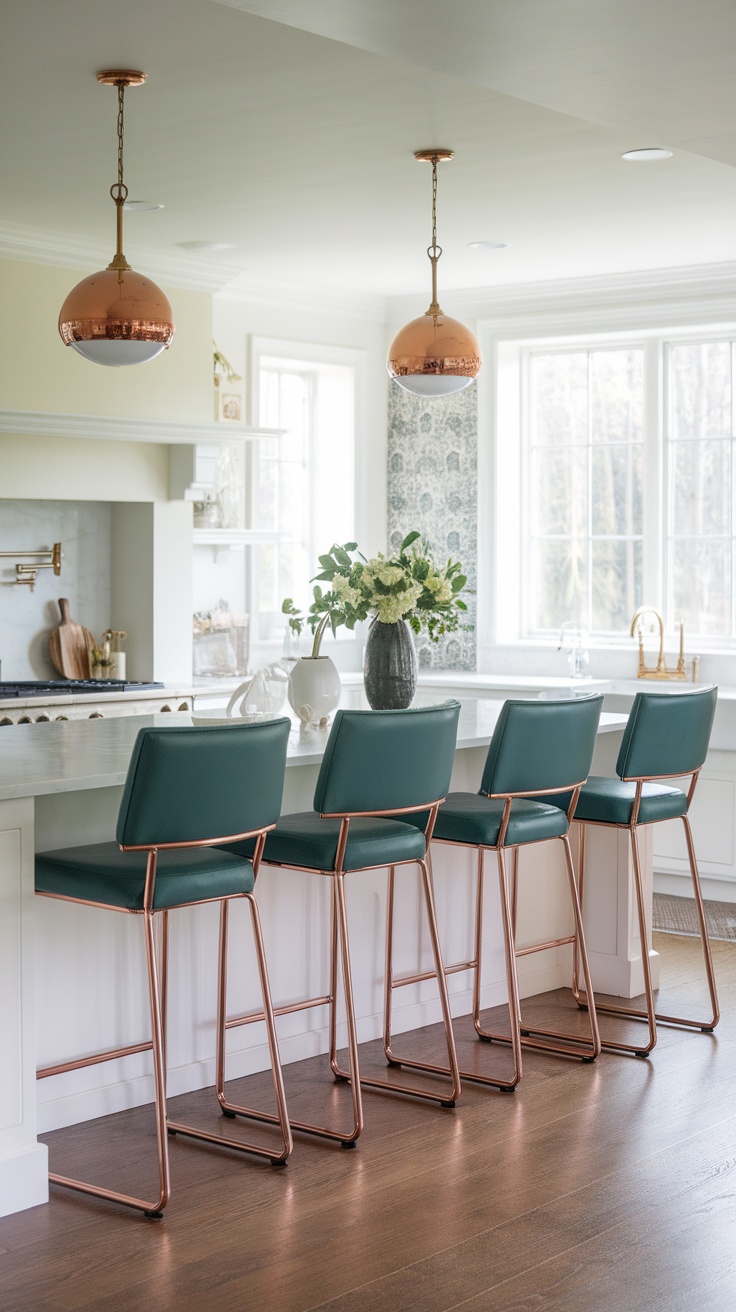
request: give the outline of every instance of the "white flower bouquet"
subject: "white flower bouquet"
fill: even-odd
[[[319,557],[321,572],[314,577],[313,601],[306,615],[297,610],[291,598],[285,598],[281,611],[289,617],[289,625],[298,635],[307,623],[314,634],[312,657],[318,656],[322,637],[328,624],[334,633],[341,624],[351,630],[372,613],[384,625],[406,620],[416,634],[425,629],[434,643],[443,635],[458,628],[466,606],[460,595],[468,583],[460,563],[449,558],[444,565],[435,564],[430,545],[414,530],[404,539],[396,556],[387,559],[383,554],[368,560],[359,552],[356,543],[335,544],[328,553]]]

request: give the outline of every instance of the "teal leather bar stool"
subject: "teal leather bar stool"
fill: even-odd
[[[160,1217],[170,1195],[168,1133],[179,1133],[222,1146],[256,1154],[278,1165],[286,1160],[292,1147],[262,936],[253,891],[267,832],[274,827],[280,810],[290,721],[285,718],[268,723],[238,726],[141,728],[134,746],[118,818],[116,842],[45,852],[36,856],[36,894],[140,916],[144,929],[152,1039],[40,1069],[38,1079],[140,1052],[153,1052],[158,1168],[158,1196],[148,1200],[51,1172],[51,1182],[142,1210],[147,1216]],[[168,953],[168,917],[170,910],[212,901],[221,902],[218,996],[224,999],[227,962],[229,903],[243,898],[250,909],[278,1114],[274,1119],[281,1129],[281,1146],[274,1151],[168,1120],[166,1104],[166,976]],[[223,840],[251,838],[253,851],[247,857],[221,849]],[[224,1044],[217,1044],[217,1085],[224,1085]],[[156,953],[155,917],[162,919],[160,965]]]
[[[643,1046],[603,1039],[603,1048],[645,1056],[656,1046],[656,1021],[712,1031],[719,1019],[715,978],[692,833],[688,814],[700,770],[706,758],[717,700],[716,686],[700,690],[668,693],[641,692],[636,695],[622,740],[616,767],[618,778],[591,777],[581,792],[575,816],[580,825],[579,888],[582,901],[585,870],[585,827],[591,824],[627,829],[630,833],[635,889],[641,943],[646,1010],[635,1010],[608,1003],[597,1003],[597,1011],[648,1021],[648,1043]],[[695,900],[698,914],[711,1009],[711,1015],[697,1020],[656,1012],[648,948],[649,941],[637,831],[639,827],[678,817],[682,819]],[[584,995],[574,977],[573,988],[581,1003],[588,1003],[592,996],[588,984]],[[661,781],[689,776],[688,792]]]
[[[473,1023],[480,1040],[510,1043],[513,1054],[512,1077],[461,1069],[461,1077],[510,1092],[522,1077],[522,1044],[591,1061],[601,1052],[594,1006],[589,1011],[589,1037],[525,1027],[521,1013],[516,963],[518,957],[570,943],[580,955],[585,979],[590,980],[581,913],[568,835],[579,792],[591,766],[603,696],[595,695],[557,701],[508,700],[504,704],[490,744],[478,793],[451,793],[439,809],[431,842],[472,848],[478,851],[474,959],[447,966],[447,972],[473,971]],[[562,844],[574,923],[573,934],[520,948],[516,946],[516,930],[520,850],[530,844],[556,839]],[[511,1037],[485,1030],[481,1022],[481,994],[483,907],[485,856],[488,851],[496,852],[505,952]],[[506,853],[512,853],[511,892],[506,865]]]
[[[331,730],[316,785],[313,812],[283,815],[266,840],[263,863],[329,878],[332,882],[329,993],[274,1009],[276,1016],[322,1005],[329,1005],[329,1062],[335,1079],[351,1084],[352,1124],[340,1127],[290,1120],[293,1128],[353,1147],[364,1125],[361,1087],[417,1096],[453,1107],[461,1091],[431,880],[426,857],[436,813],[449,785],[455,753],[459,703],[451,701],[441,706],[382,711],[338,710]],[[361,1076],[354,1005],[345,880],[369,869],[388,867],[389,926],[392,918],[393,886],[397,866],[419,866],[435,969],[429,976],[437,979],[449,1064],[430,1068],[450,1076],[450,1087],[439,1093]],[[337,1043],[338,958],[341,971],[347,1027],[347,1071],[339,1066]],[[228,1027],[251,1023],[261,1015],[243,1015],[227,1020]],[[385,1026],[389,1024],[390,979],[385,977]],[[408,814],[422,813],[419,828],[401,822]],[[272,1120],[270,1114],[250,1112],[260,1120]],[[390,1063],[390,1034],[383,1040]]]

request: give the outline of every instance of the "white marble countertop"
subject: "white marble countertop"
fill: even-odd
[[[124,782],[134,742],[140,728],[149,725],[192,724],[190,713],[168,713],[129,717],[5,726],[0,730],[0,800],[115,786]],[[458,749],[488,746],[502,704],[501,700],[471,699],[462,702],[457,744]],[[327,730],[304,737],[295,725],[290,738],[286,766],[315,765],[321,761],[328,734]],[[620,714],[603,714],[599,732],[619,731],[627,718]],[[344,700],[349,705],[365,705],[359,690],[350,690]],[[420,704],[432,704],[436,699],[428,690],[417,697]]]

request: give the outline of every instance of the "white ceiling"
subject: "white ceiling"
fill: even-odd
[[[115,178],[115,92],[97,85],[94,72],[103,67],[142,67],[150,81],[126,97],[126,177],[132,198],[161,201],[163,211],[126,215],[126,254],[133,263],[192,259],[177,244],[198,239],[231,243],[234,249],[206,257],[227,275],[241,270],[245,284],[387,296],[429,290],[430,172],[411,158],[416,147],[450,146],[457,158],[439,172],[440,290],[736,260],[736,4],[729,0],[477,0],[304,0],[6,0],[0,25],[0,232],[42,234],[47,246],[88,251],[93,263],[114,246],[114,209],[106,190]],[[625,164],[620,152],[654,143],[674,150],[672,159],[651,165]],[[509,243],[501,252],[472,252],[467,243],[482,238]]]

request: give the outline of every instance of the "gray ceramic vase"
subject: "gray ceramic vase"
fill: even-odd
[[[375,618],[369,630],[364,657],[364,682],[367,699],[372,709],[405,709],[411,704],[416,689],[418,668],[416,651],[411,630],[406,622],[384,623]]]

